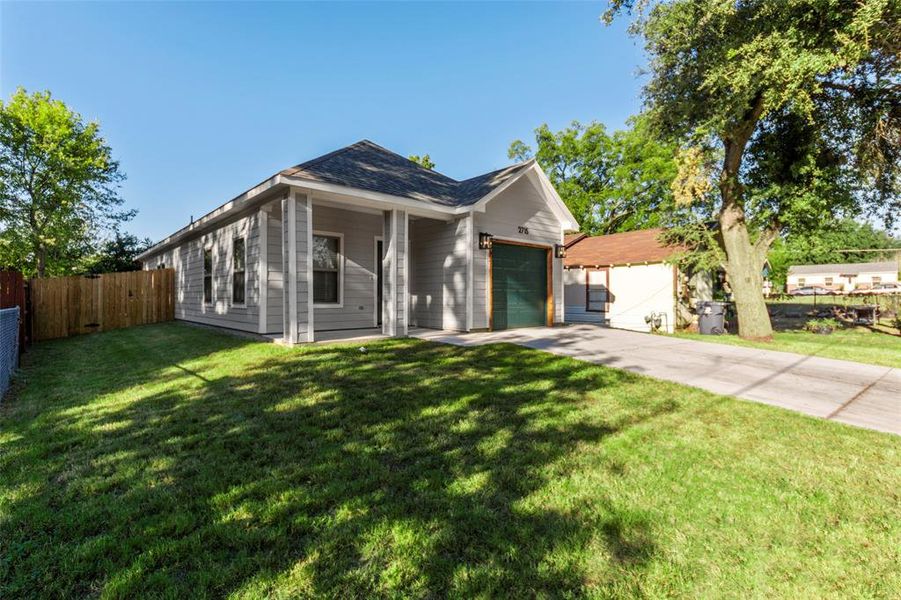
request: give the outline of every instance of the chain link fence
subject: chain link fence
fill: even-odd
[[[0,309],[0,403],[8,389],[12,375],[18,366],[19,354],[19,307]]]

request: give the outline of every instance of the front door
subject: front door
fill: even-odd
[[[492,249],[492,329],[496,330],[519,327],[542,326],[547,324],[548,268],[548,250],[544,248],[499,243],[495,242]]]

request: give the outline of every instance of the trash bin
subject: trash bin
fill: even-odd
[[[699,317],[698,325],[699,331],[702,335],[720,335],[725,333],[725,319],[728,303],[717,301],[702,301],[697,303],[697,313]]]

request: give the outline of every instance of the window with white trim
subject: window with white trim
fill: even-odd
[[[211,247],[203,249],[203,298],[205,304],[212,304],[212,282],[213,252]]]
[[[806,279],[804,278],[798,278],[798,286],[804,286],[806,283]]]
[[[321,234],[314,234],[313,239],[313,296],[314,304],[331,305],[340,305],[341,301],[342,241],[341,236]]]
[[[873,276],[872,279],[872,284],[876,285],[877,284],[881,284],[882,280],[881,276]]]
[[[232,251],[233,256],[232,267],[232,298],[233,304],[245,304],[246,276],[246,249],[244,237],[234,239]]]

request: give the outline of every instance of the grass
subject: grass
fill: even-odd
[[[863,327],[839,329],[828,335],[817,334],[801,330],[789,331],[775,331],[772,342],[765,342],[745,340],[735,335],[708,336],[695,333],[678,333],[677,336],[697,340],[796,353],[901,368],[901,335],[872,330]]]
[[[350,344],[287,349],[172,323],[40,343],[30,354],[15,395],[0,410],[0,597],[342,597],[800,597],[897,597],[901,589],[901,439],[510,345],[462,349],[407,339],[369,343],[365,354]]]

